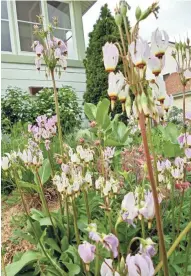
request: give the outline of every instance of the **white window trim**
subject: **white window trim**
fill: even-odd
[[[11,51],[1,51],[1,53],[6,54],[12,55],[17,53],[16,52],[14,36],[13,24],[11,8],[11,1],[6,0],[8,1],[5,2],[7,3],[7,7],[8,19],[3,19],[1,18],[2,21],[7,21],[9,24],[10,39],[11,45]]]
[[[31,52],[23,51],[21,51],[21,47],[20,43],[19,32],[18,22],[35,23],[33,22],[18,20],[17,16],[16,5],[16,0],[11,0],[13,1],[7,1],[8,15],[9,24],[11,40],[12,52],[4,51],[1,52],[3,53],[8,54],[13,54],[29,56],[35,56],[35,53]],[[70,17],[71,23],[71,29],[61,28],[57,28],[63,30],[68,30],[72,32],[73,42],[74,52],[74,56],[73,60],[78,60],[77,43],[75,36],[75,27],[73,15],[74,15],[73,10],[73,6],[71,1],[68,1],[60,0],[60,2],[64,2],[69,4]],[[48,17],[48,12],[47,1],[41,0],[40,0],[41,4],[41,8],[43,17],[43,21],[44,27],[48,26],[49,22]]]

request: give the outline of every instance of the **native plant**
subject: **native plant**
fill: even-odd
[[[121,43],[106,43],[103,47],[103,60],[105,69],[108,74],[108,94],[111,101],[111,107],[113,111],[117,98],[121,102],[123,111],[127,113],[130,122],[128,127],[118,120],[119,114],[113,118],[109,112],[110,100],[104,99],[96,105],[85,104],[85,112],[90,121],[90,128],[79,132],[78,145],[73,148],[66,144],[62,133],[57,91],[54,76],[56,66],[66,67],[67,46],[63,41],[53,36],[53,27],[48,25],[48,31],[35,25],[35,33],[39,34],[41,40],[34,43],[37,69],[40,70],[41,59],[43,58],[53,81],[56,116],[49,117],[45,114],[37,117],[35,124],[29,125],[29,138],[25,150],[8,153],[2,159],[2,169],[15,180],[28,219],[26,230],[17,232],[36,246],[36,250],[26,252],[13,263],[4,268],[6,276],[21,274],[28,270],[35,275],[109,275],[150,276],[155,275],[163,269],[164,275],[189,275],[190,269],[190,237],[191,223],[190,219],[191,207],[188,202],[183,202],[190,197],[191,145],[190,125],[191,121],[190,114],[185,112],[185,104],[183,104],[183,129],[178,128],[172,123],[167,123],[167,114],[172,104],[172,96],[167,95],[164,82],[160,76],[161,71],[165,64],[164,56],[168,45],[168,36],[165,31],[154,30],[151,40],[151,47],[139,35],[139,24],[153,13],[156,17],[159,9],[158,3],[154,3],[143,12],[138,6],[135,13],[137,21],[134,27],[129,31],[127,24],[126,14],[129,7],[125,1],[120,1],[120,5],[116,9],[115,21],[119,31]],[[60,209],[51,213],[44,192],[44,185],[50,177],[57,190]],[[42,210],[28,210],[23,191],[25,185],[38,192],[41,200]],[[23,179],[24,170],[30,170],[34,177],[34,183],[26,183]],[[52,155],[53,142],[58,130],[59,147]],[[123,63],[123,72],[114,73],[120,58]],[[146,72],[149,68],[153,74],[153,79],[148,81]],[[42,145],[47,150],[47,159],[43,156]],[[188,74],[183,76],[183,86],[188,78]],[[189,62],[186,58],[187,69],[190,73]],[[130,90],[134,95],[134,101],[129,95]],[[122,20],[126,31],[122,30]],[[190,52],[189,43],[185,47]],[[186,242],[186,236],[189,232],[189,238]],[[183,266],[180,265],[180,255]],[[166,223],[167,217],[170,223]]]

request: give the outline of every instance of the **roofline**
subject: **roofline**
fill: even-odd
[[[86,14],[86,13],[97,1],[98,0],[93,0],[87,1],[85,0],[80,2],[89,2],[89,5],[87,9],[83,11],[82,15]],[[91,2],[93,3],[90,3]]]
[[[179,92],[174,94],[172,92],[171,95],[175,98],[181,97],[183,94],[183,92]],[[186,90],[185,95],[191,95],[191,91],[187,91]],[[169,92],[169,94],[170,94],[170,93]]]

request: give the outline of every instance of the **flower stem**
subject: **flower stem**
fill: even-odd
[[[141,220],[141,224],[142,234],[142,238],[145,239],[145,227],[144,222],[144,218],[142,215]]]
[[[73,212],[74,224],[74,228],[75,232],[76,240],[78,247],[80,244],[80,239],[77,223],[77,216],[75,203],[74,198],[71,197]]]
[[[54,175],[54,171],[52,162],[50,154],[50,150],[47,150],[47,153],[50,165],[51,171],[51,176],[53,179]]]
[[[179,213],[178,219],[177,230],[177,235],[179,235],[180,228],[180,224],[182,212],[182,208],[184,197],[184,188],[182,191],[180,204]]]
[[[171,195],[172,211],[172,228],[173,240],[175,240],[175,207],[174,194],[175,190],[174,189],[174,183],[175,182],[171,181]]]
[[[40,176],[38,172],[38,169],[36,169],[36,175],[39,183],[40,189],[41,197],[43,201],[43,204],[46,209],[46,212],[50,219],[53,229],[55,236],[59,244],[61,244],[60,240],[57,233],[56,228],[53,221],[49,208],[47,202],[45,198],[43,187]]]
[[[96,254],[95,269],[95,276],[99,276],[99,246],[100,245],[96,244]]]
[[[2,268],[4,275],[2,276],[7,276],[7,275],[5,267],[4,257],[2,253],[1,257],[2,261]]]
[[[185,270],[185,274],[183,275],[187,276],[188,267],[189,263],[190,252],[191,246],[191,229],[188,234],[188,242],[186,252],[186,257]],[[189,217],[189,221],[191,221],[191,199],[190,201],[190,208]]]
[[[55,107],[57,118],[58,131],[60,146],[60,151],[63,158],[63,144],[62,131],[61,127],[60,114],[59,109],[58,96],[58,92],[57,92],[55,80],[54,75],[54,70],[51,70],[51,74],[53,86],[54,94]]]
[[[65,208],[66,212],[67,224],[67,231],[68,241],[70,237],[69,220],[69,210],[68,199],[66,195],[65,200]]]
[[[139,122],[141,130],[141,133],[143,141],[144,148],[146,159],[149,177],[151,185],[154,202],[155,210],[156,222],[157,226],[157,230],[159,238],[160,249],[163,263],[164,276],[168,276],[169,275],[168,270],[168,264],[165,246],[163,231],[161,217],[160,212],[160,208],[158,200],[158,195],[157,191],[154,177],[153,173],[151,160],[149,150],[146,133],[145,123],[145,119],[144,114],[142,111],[140,114],[139,112]]]
[[[58,274],[58,276],[67,275],[67,273],[60,268],[57,264],[50,256],[46,251],[43,244],[42,243],[40,239],[38,233],[37,235],[36,230],[33,224],[33,222],[28,211],[26,203],[21,189],[17,181],[18,178],[15,171],[14,172],[15,178],[15,182],[17,186],[17,188],[20,194],[23,206],[26,214],[33,230],[35,236],[44,254],[48,260],[52,265],[54,267]]]
[[[185,228],[180,234],[175,241],[171,247],[168,251],[167,253],[167,257],[169,258],[176,248],[185,235],[191,230],[191,222],[189,222],[187,226]],[[160,262],[155,269],[155,276],[156,274],[156,273],[160,270],[163,265],[163,260],[161,261]],[[186,274],[185,276],[187,276]]]
[[[85,201],[86,209],[88,220],[88,224],[92,223],[91,222],[91,215],[89,207],[88,197],[87,192],[84,188],[83,190],[84,200]]]

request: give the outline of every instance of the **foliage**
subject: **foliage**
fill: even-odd
[[[1,107],[2,113],[1,111],[2,121],[2,129],[4,133],[10,132],[11,127],[16,123],[20,121],[20,122],[24,123],[29,121],[34,120],[33,111],[32,113],[33,107],[33,103],[32,99],[29,94],[25,91],[21,90],[20,88],[14,87],[8,87],[5,92],[5,95],[2,97],[1,102]]]
[[[78,100],[76,94],[72,88],[68,86],[66,86],[59,89],[58,90],[58,98],[60,114],[61,122],[62,129],[63,133],[71,133],[75,128],[79,128],[80,127],[81,119],[81,108],[79,107]],[[40,115],[47,114],[48,117],[51,117],[54,113],[55,115],[55,110],[54,97],[53,90],[48,88],[43,88],[40,92],[36,94],[36,98],[34,102],[34,109],[33,114],[35,118]]]
[[[17,122],[23,122],[21,123],[29,122],[33,123],[38,115],[42,115],[47,114],[48,117],[55,114],[55,108],[53,90],[46,88],[42,89],[34,98],[27,93],[18,88],[8,88],[5,93],[5,95],[2,99],[2,129],[4,133],[10,132],[13,125]],[[77,97],[74,91],[71,87],[68,86],[58,89],[58,96],[60,112],[62,128],[63,133],[70,133],[76,128],[80,127],[81,119],[81,109],[79,106]]]
[[[183,113],[182,109],[180,109],[175,106],[174,106],[169,110],[168,115],[168,121],[176,124],[182,124],[183,120]]]

